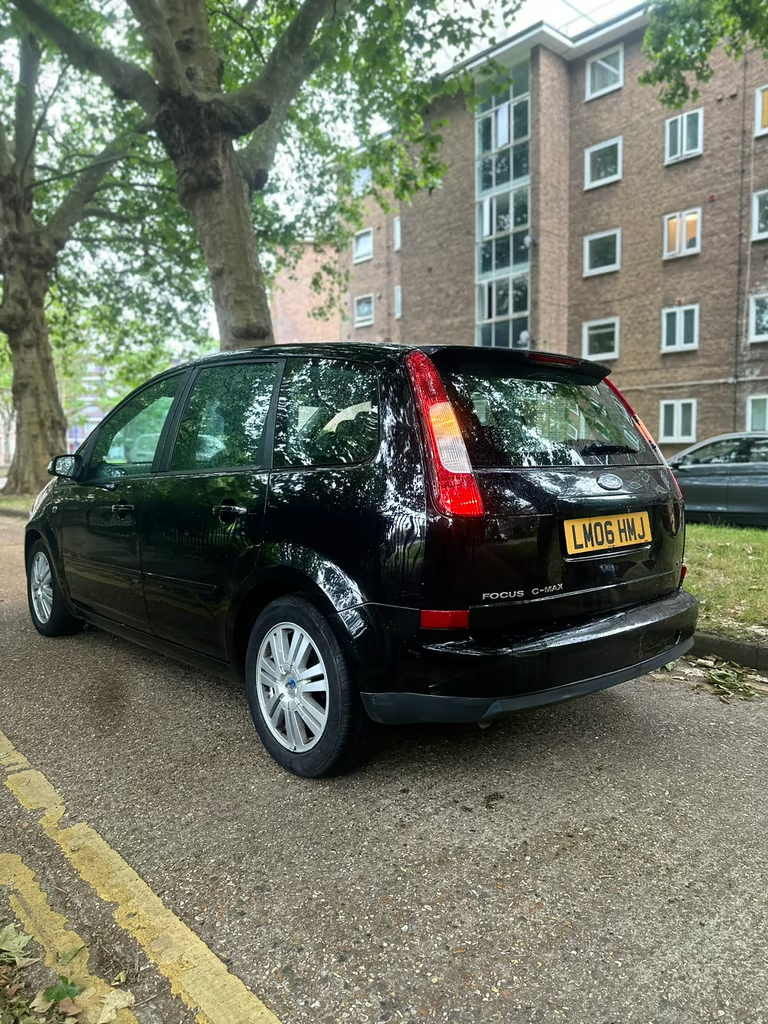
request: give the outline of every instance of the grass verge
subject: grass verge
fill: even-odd
[[[697,524],[687,526],[686,561],[688,568],[685,587],[701,601],[698,624],[699,630],[738,639],[749,639],[768,644],[768,530]]]
[[[34,500],[34,496],[14,496],[4,497],[0,492],[0,512],[7,510],[18,512],[29,513]]]

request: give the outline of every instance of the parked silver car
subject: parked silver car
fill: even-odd
[[[768,526],[768,432],[719,435],[696,444],[670,458],[669,463],[677,478],[686,503],[686,518],[690,521],[725,522],[740,525]]]

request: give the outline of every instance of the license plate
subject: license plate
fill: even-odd
[[[650,521],[647,511],[637,513],[567,520],[564,522],[566,546],[568,554],[575,554],[641,545],[651,541]]]

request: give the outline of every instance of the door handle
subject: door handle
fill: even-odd
[[[219,519],[225,522],[231,519],[239,517],[243,517],[247,515],[248,511],[246,507],[225,503],[215,505],[212,509],[212,513],[220,518]]]
[[[123,517],[129,513],[136,511],[134,505],[130,504],[121,504],[115,504],[111,506],[111,511],[119,517]]]

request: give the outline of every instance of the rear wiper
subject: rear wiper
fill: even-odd
[[[594,442],[584,446],[578,454],[582,455],[615,454],[637,454],[639,449],[626,445]]]

